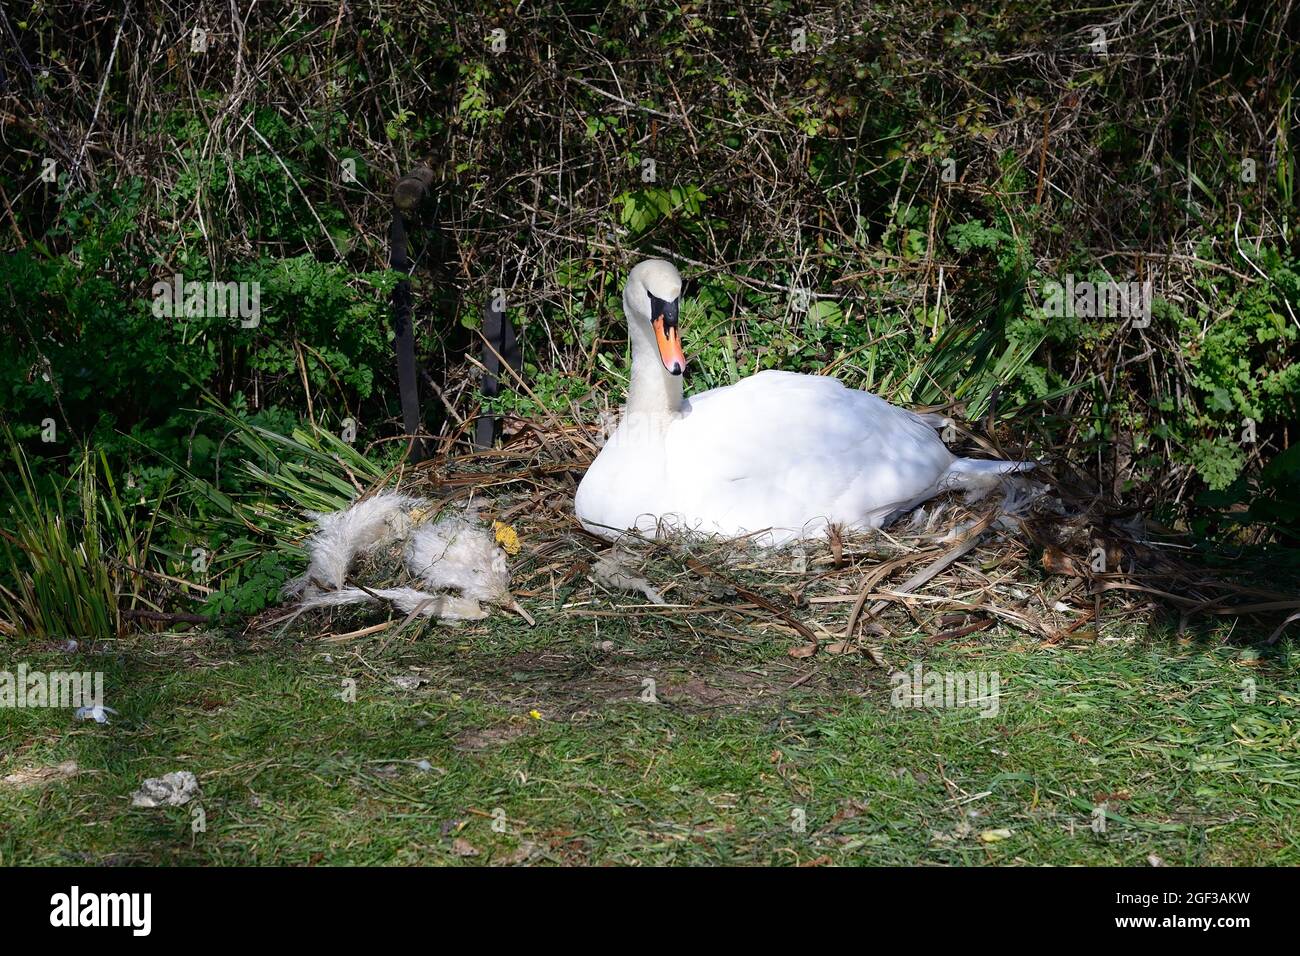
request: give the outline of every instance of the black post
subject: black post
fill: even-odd
[[[425,442],[419,435],[422,422],[420,407],[412,321],[412,293],[409,279],[404,278],[395,286],[392,297],[394,335],[398,374],[399,394],[405,434],[411,438],[410,459],[417,462],[427,457]],[[390,231],[390,268],[408,275],[411,267],[408,251],[406,213],[416,213],[428,198],[433,182],[433,171],[426,167],[419,167],[398,180],[393,191],[394,213]]]
[[[503,290],[489,290],[488,301],[485,311],[483,331],[485,342],[481,360],[485,370],[481,385],[481,396],[486,399],[499,395],[501,364],[502,360],[519,375],[521,368],[521,353],[512,327],[507,317]],[[495,440],[498,422],[495,416],[483,412],[475,422],[474,446],[479,450],[491,448]]]

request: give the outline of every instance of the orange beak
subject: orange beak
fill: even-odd
[[[661,359],[666,370],[673,375],[680,375],[685,371],[686,361],[681,343],[680,333],[676,323],[667,324],[663,315],[653,318],[652,322]]]
[[[654,340],[659,343],[659,358],[663,360],[663,367],[668,370],[669,375],[679,375],[686,370],[686,355],[681,350],[681,334],[675,325],[668,326],[668,330],[664,330],[663,315],[651,323],[654,327]]]

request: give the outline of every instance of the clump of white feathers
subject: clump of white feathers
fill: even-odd
[[[498,604],[510,603],[509,572],[504,553],[493,537],[480,525],[463,514],[452,513],[441,516],[435,522],[417,526],[407,542],[404,553],[406,566],[410,573],[432,588],[458,591],[466,598]]]
[[[309,513],[318,530],[306,541],[310,562],[305,573],[286,584],[283,595],[298,599],[298,613],[316,607],[328,607],[388,601],[405,613],[450,620],[481,620],[489,615],[484,603],[511,607],[523,614],[509,591],[510,575],[504,552],[490,532],[478,520],[461,511],[446,510],[430,521],[420,522],[420,516],[434,507],[428,500],[392,492],[381,492],[334,513]],[[422,587],[360,587],[348,584],[348,575],[357,559],[400,544],[404,569]]]

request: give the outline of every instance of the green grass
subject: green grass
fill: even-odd
[[[75,759],[78,775],[23,790],[0,782],[0,864],[120,863],[323,864],[532,862],[642,864],[1143,864],[1154,853],[1169,864],[1300,864],[1299,668],[1285,653],[1260,658],[1207,637],[1186,643],[1155,636],[1054,648],[995,631],[928,651],[919,636],[885,649],[896,666],[923,655],[929,669],[998,671],[1002,688],[999,713],[892,708],[888,675],[861,658],[788,659],[788,638],[741,641],[699,635],[672,617],[572,617],[543,609],[536,630],[501,616],[484,626],[326,643],[304,634],[152,636],[104,645],[88,664],[51,651],[23,653],[29,667],[103,668],[107,703],[122,713],[109,727],[75,722],[66,710],[0,710],[0,776]],[[190,808],[137,809],[128,798],[142,779],[184,768],[200,778],[206,832],[192,833]],[[1091,831],[1092,810],[1109,795],[1106,833]],[[416,690],[401,690],[389,678],[417,674],[430,680]],[[660,703],[638,701],[644,676],[656,679]],[[358,682],[355,704],[339,698],[346,678]],[[1241,693],[1246,677],[1257,682],[1253,703]],[[496,809],[505,811],[505,833],[492,828]],[[806,813],[806,831],[795,831],[795,810]]]

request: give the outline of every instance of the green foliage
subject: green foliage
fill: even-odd
[[[121,610],[145,603],[145,577],[153,564],[151,546],[159,500],[141,513],[122,500],[105,456],[83,448],[75,472],[65,480],[38,481],[14,436],[6,430],[8,450],[17,475],[17,486],[3,476],[8,511],[0,520],[0,550],[4,554],[6,571],[0,578],[0,632],[24,638],[93,641],[117,636],[122,627]]]
[[[320,426],[298,427],[293,413],[251,414],[212,403],[214,408],[203,417],[222,431],[227,456],[221,473],[206,478],[177,460],[169,463],[183,481],[187,511],[172,517],[182,540],[202,542],[210,557],[207,582],[213,589],[206,602],[206,609],[219,615],[256,613],[276,602],[282,585],[304,561],[303,540],[312,528],[308,512],[338,511],[352,503],[363,491],[390,478],[390,467],[377,456],[368,456],[335,433]]]
[[[282,552],[258,550],[247,538],[232,542],[231,549],[239,551],[253,550],[243,563],[234,564],[222,576],[219,589],[212,592],[204,609],[223,617],[230,615],[247,616],[255,614],[279,602],[281,589],[288,579],[298,572],[300,566],[293,564]]]
[[[620,222],[629,228],[634,235],[642,234],[661,221],[669,219],[678,219],[689,222],[699,216],[707,196],[698,185],[690,184],[663,188],[650,186],[621,194],[614,201],[621,204]]]
[[[1220,304],[1215,316],[1201,311],[1193,316],[1176,315],[1190,373],[1189,380],[1199,395],[1198,407],[1191,420],[1194,427],[1229,432],[1228,441],[1235,441],[1245,418],[1258,422],[1295,417],[1300,389],[1300,362],[1294,345],[1300,338],[1300,324],[1286,315],[1287,299],[1300,302],[1296,260],[1265,247],[1257,264],[1268,276],[1268,280],[1229,289],[1222,281],[1206,281],[1203,286]],[[1193,460],[1203,475],[1202,462],[1215,461],[1221,465],[1213,480],[1206,476],[1211,489],[1223,489],[1236,478],[1243,455],[1236,455],[1237,467],[1222,467],[1225,456],[1210,454],[1208,459],[1194,453]],[[1223,446],[1224,436],[1198,445],[1198,452],[1206,452],[1205,444]]]
[[[198,403],[202,388],[239,378],[225,397],[237,406],[255,388],[261,405],[301,402],[303,375],[313,395],[346,411],[375,397],[377,383],[389,376],[392,363],[387,300],[397,276],[386,271],[356,273],[340,263],[321,262],[312,255],[247,260],[216,274],[205,256],[187,255],[179,270],[187,282],[214,279],[259,284],[261,312],[255,327],[245,327],[235,318],[202,315],[174,318],[154,315],[151,285],[171,282],[171,273],[144,269],[149,243],[137,230],[139,182],[124,190],[88,197],[76,204],[51,233],[72,246],[67,253],[48,255],[36,244],[13,253],[5,261],[8,333],[0,341],[0,393],[18,438],[33,437],[46,417],[56,417],[62,432],[91,441],[115,457],[141,446],[176,457],[203,455],[215,448],[205,435],[191,441],[192,417],[178,410]]]

